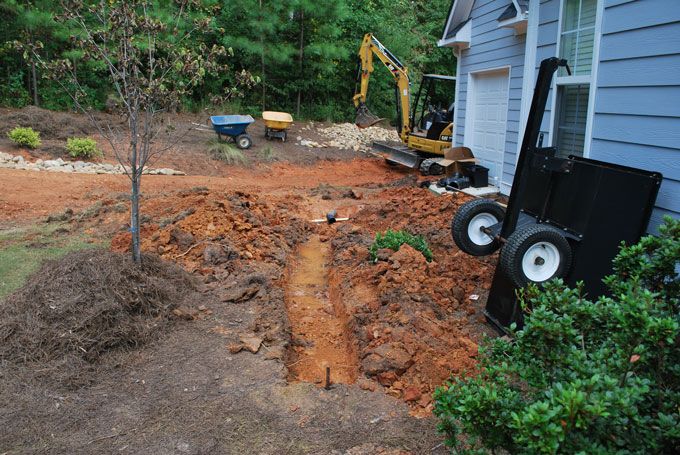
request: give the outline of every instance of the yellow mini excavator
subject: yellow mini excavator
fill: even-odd
[[[364,36],[359,52],[359,65],[357,77],[357,84],[360,88],[353,98],[356,109],[356,125],[362,129],[371,126],[382,120],[371,113],[366,104],[370,75],[374,71],[373,60],[375,54],[390,72],[395,80],[395,85],[397,108],[397,130],[404,145],[394,145],[375,141],[373,147],[391,164],[399,164],[412,168],[419,168],[424,175],[435,175],[443,173],[443,167],[438,164],[439,158],[443,157],[444,149],[451,147],[454,109],[455,77],[432,74],[424,74],[411,110],[410,80],[407,67],[386,48],[370,33]]]

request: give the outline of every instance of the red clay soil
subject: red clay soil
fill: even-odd
[[[404,170],[389,168],[377,159],[357,159],[349,161],[321,161],[314,165],[300,166],[283,163],[264,165],[249,169],[233,167],[218,177],[194,176],[144,176],[142,183],[142,193],[149,197],[175,190],[202,186],[214,191],[241,190],[279,194],[317,187],[322,181],[332,185],[355,186],[371,184],[384,184],[406,176]],[[130,187],[127,177],[120,175],[96,175],[25,171],[0,168],[0,221],[25,221],[62,211],[68,207],[75,210],[84,208],[116,193],[129,193]]]
[[[286,304],[292,332],[292,347],[289,351],[289,359],[288,368],[291,379],[326,385],[336,383],[350,384],[355,382],[358,368],[352,334],[347,332],[344,305],[335,299],[336,295],[329,287],[328,264],[330,249],[327,238],[315,235],[299,247],[296,260],[289,263],[286,290]]]
[[[452,242],[449,229],[451,217],[459,205],[469,199],[463,195],[436,196],[426,190],[415,188],[390,189],[377,196],[385,200],[382,205],[368,207],[358,212],[349,224],[339,226],[333,244],[334,249],[333,278],[341,293],[346,310],[350,316],[349,329],[353,332],[359,355],[361,372],[384,387],[386,392],[408,401],[417,414],[431,410],[431,393],[452,375],[463,375],[475,368],[478,342],[484,332],[490,333],[478,311],[481,299],[471,300],[472,295],[484,295],[490,286],[494,257],[481,259],[469,256],[459,251]],[[382,251],[380,260],[375,264],[369,261],[368,247],[375,233],[389,229],[404,229],[424,236],[434,252],[434,260],[428,263],[421,253],[405,244],[398,252]]]
[[[287,312],[264,324],[279,328],[275,333],[264,331],[274,345],[286,347],[290,378],[319,384],[324,382],[325,365],[331,366],[332,382],[353,383],[358,369],[360,386],[371,389],[382,386],[387,393],[407,401],[415,414],[427,414],[431,408],[431,393],[452,375],[463,375],[475,368],[478,343],[483,333],[491,333],[479,313],[479,307],[489,287],[495,258],[474,258],[459,251],[451,240],[449,228],[451,218],[460,204],[470,199],[460,194],[437,196],[426,190],[409,186],[385,189],[366,189],[364,194],[357,190],[341,199],[325,200],[317,195],[311,198],[293,194],[262,197],[240,191],[224,193],[200,188],[152,198],[143,203],[141,211],[155,221],[143,225],[143,249],[177,262],[217,286],[232,287],[223,298],[227,301],[247,299],[257,294],[259,284],[238,278],[241,269],[249,264],[258,272],[276,274],[272,285],[285,292]],[[376,232],[402,229],[425,236],[436,257],[429,264],[421,253],[404,244],[398,252],[382,251],[378,263],[369,262],[368,249]],[[308,222],[310,206],[329,208],[335,206],[353,218],[347,223],[313,225]],[[321,236],[311,248],[317,250],[311,259],[298,247],[315,230]],[[120,251],[129,249],[129,233],[122,231],[113,237],[112,249]],[[109,213],[106,221],[118,226],[126,222],[126,213]],[[328,262],[320,251],[332,244]],[[372,379],[375,385],[367,383],[363,376]],[[474,294],[481,296],[477,301],[469,298]]]
[[[288,198],[284,206],[278,197],[266,198],[238,191],[226,193],[209,191],[201,187],[143,201],[140,211],[153,221],[142,224],[142,250],[155,253],[166,259],[180,263],[187,270],[205,275],[213,274],[223,264],[235,259],[242,259],[273,263],[283,266],[285,262],[278,254],[280,250],[289,251],[303,239],[307,228],[302,220],[290,209],[295,209],[295,198]],[[127,251],[130,247],[130,233],[124,230],[113,237],[111,247],[115,251]],[[127,214],[117,215],[118,222],[123,222]]]

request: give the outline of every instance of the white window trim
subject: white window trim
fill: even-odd
[[[592,142],[592,128],[594,115],[597,75],[599,64],[599,53],[604,0],[596,0],[596,16],[593,49],[593,60],[591,70],[591,74],[586,76],[565,76],[553,78],[551,89],[552,94],[550,120],[548,133],[548,144],[553,144],[556,133],[557,85],[564,85],[589,84],[589,94],[588,105],[586,115],[586,128],[584,142],[584,150],[583,157],[590,158]],[[562,23],[563,21],[563,12],[565,0],[561,0],[560,4],[557,29],[556,56],[560,55]]]
[[[593,56],[593,63],[591,73],[591,81],[586,128],[586,137],[584,143],[584,147],[588,153],[588,157],[592,155],[593,129],[593,122],[595,115],[595,104],[597,87],[599,64],[599,54],[601,42],[602,28],[602,24],[604,12],[604,1],[598,0],[597,3],[594,41]]]
[[[526,128],[526,123],[532,100],[536,76],[536,60],[538,31],[540,19],[539,14],[539,1],[530,1],[529,5],[527,30],[525,48],[525,54],[520,112],[520,121],[515,162],[515,167],[519,157]]]
[[[460,90],[460,84],[457,78],[454,93],[454,112],[453,121],[452,142],[451,146],[455,147],[456,145],[458,129],[459,102]],[[454,47],[453,51],[457,61],[456,68],[456,77],[458,78],[460,73],[461,67],[461,63],[462,49],[455,49]]]
[[[463,142],[463,146],[467,147],[473,150],[472,144],[472,140],[474,117],[473,101],[474,85],[474,76],[503,71],[507,71],[508,82],[507,101],[509,107],[510,84],[512,67],[509,65],[497,66],[499,67],[487,68],[482,70],[472,71],[467,73],[466,101],[465,124]],[[513,182],[507,183],[503,181],[504,173],[503,169],[505,162],[505,150],[501,156],[500,169],[498,184],[500,188],[506,187],[510,188]],[[507,130],[507,115],[506,118],[506,126],[504,130],[503,143],[506,144]]]

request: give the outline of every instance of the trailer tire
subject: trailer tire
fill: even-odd
[[[444,167],[439,164],[437,159],[428,158],[422,161],[419,167],[421,174],[426,176],[429,175],[440,175],[444,173]]]
[[[238,148],[241,149],[247,149],[251,147],[252,143],[252,138],[247,134],[240,134],[235,138],[235,142]]]
[[[464,252],[473,256],[483,256],[488,255],[496,251],[499,247],[498,241],[481,232],[481,227],[489,227],[503,220],[505,215],[505,211],[503,207],[496,202],[490,199],[476,199],[463,204],[457,211],[452,219],[451,230],[453,239],[457,246]]]
[[[518,229],[508,237],[507,241],[501,251],[499,264],[502,270],[517,288],[522,288],[531,283],[543,283],[554,278],[563,278],[568,274],[572,260],[572,249],[564,235],[557,229],[547,225],[537,224]]]

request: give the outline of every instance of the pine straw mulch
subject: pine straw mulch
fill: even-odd
[[[65,385],[78,386],[87,381],[86,370],[99,362],[106,353],[129,351],[154,339],[173,321],[172,311],[196,291],[196,283],[191,276],[178,266],[151,255],[143,255],[142,267],[134,265],[128,254],[115,253],[103,250],[87,250],[69,254],[61,259],[46,261],[24,286],[0,303],[0,361],[61,377]]]

